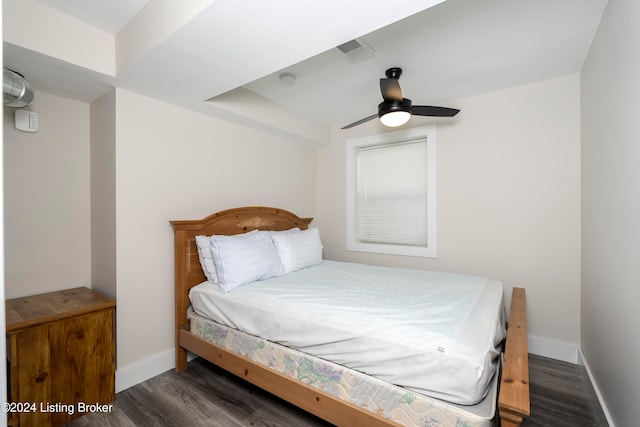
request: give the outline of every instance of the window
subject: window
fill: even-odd
[[[436,257],[435,219],[435,126],[427,126],[356,139],[347,140],[347,250],[427,257]]]

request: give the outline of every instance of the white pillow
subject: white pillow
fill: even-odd
[[[218,278],[211,251],[210,240],[212,236],[199,235],[195,237],[199,258],[200,264],[204,274],[209,282],[216,284],[218,284]],[[271,234],[276,233],[288,233],[300,231],[300,228],[296,227],[290,229],[281,231],[264,231],[252,230],[247,233],[253,233],[258,232]]]
[[[214,264],[210,246],[210,240],[211,236],[199,235],[195,237],[199,258],[200,263],[204,274],[209,282],[217,284],[218,280],[217,273],[215,269],[215,264]]]
[[[218,282],[218,278],[211,251],[210,240],[212,236],[200,235],[195,237],[201,267],[208,281],[217,284]],[[252,230],[244,234],[258,232],[258,230]],[[299,230],[299,228],[293,228],[290,230]]]
[[[311,266],[319,264],[322,260],[322,251],[323,247],[320,239],[319,230],[315,227],[295,233],[272,234],[272,238],[274,243],[278,250],[284,273],[293,272]]]
[[[220,288],[225,293],[236,287],[258,280],[262,280],[282,274],[282,267],[278,253],[270,234],[257,232],[230,236],[217,235],[211,236],[210,245]]]

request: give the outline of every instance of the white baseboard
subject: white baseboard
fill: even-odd
[[[610,427],[615,427],[614,423],[602,396],[597,384],[594,380],[591,369],[590,370],[589,365],[580,347],[579,352],[580,364],[584,366],[590,381],[593,387],[596,394],[598,400]]]
[[[116,393],[127,389],[165,372],[169,370],[175,369],[175,351],[171,349],[141,361],[122,367],[118,367],[116,373],[115,389]],[[196,356],[188,351],[187,360],[192,361]]]
[[[557,341],[539,337],[532,336],[528,336],[528,347],[529,353],[535,354],[541,356],[576,364],[578,363],[578,357],[579,349],[578,345],[570,343]]]
[[[122,367],[118,367],[116,373],[116,393],[120,392],[169,370],[175,368],[175,351],[171,349],[141,361]]]

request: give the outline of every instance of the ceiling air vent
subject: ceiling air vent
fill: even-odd
[[[354,39],[336,47],[350,62],[355,63],[361,62],[376,55],[373,48],[361,40]]]

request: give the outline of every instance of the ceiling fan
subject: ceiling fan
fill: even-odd
[[[451,108],[432,106],[424,106],[412,105],[411,99],[403,98],[400,86],[398,81],[402,73],[402,69],[397,67],[386,70],[386,78],[380,78],[380,87],[383,99],[383,102],[378,105],[378,113],[362,119],[343,127],[342,129],[348,129],[356,126],[378,117],[383,124],[387,126],[394,127],[405,124],[409,119],[411,115],[439,117],[454,117],[460,110]]]

